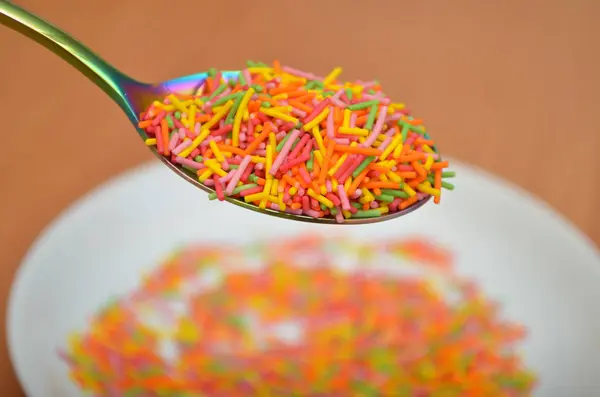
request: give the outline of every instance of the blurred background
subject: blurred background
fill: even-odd
[[[269,62],[276,58],[285,64],[324,75],[336,66],[343,66],[345,80],[379,78],[386,92],[404,103],[425,123],[445,155],[493,172],[542,198],[583,230],[596,244],[600,244],[600,159],[600,124],[597,119],[600,90],[600,52],[598,48],[600,4],[597,0],[474,1],[328,1],[285,2],[272,0],[216,2],[184,0],[173,3],[151,0],[89,0],[82,2],[63,0],[19,0],[15,2],[63,28],[125,72],[143,81],[159,81],[216,67],[228,69],[242,66],[247,59]],[[0,158],[0,246],[3,260],[0,269],[0,319],[4,322],[6,298],[16,267],[34,238],[60,211],[93,187],[121,171],[152,158],[118,107],[102,92],[61,59],[13,31],[0,27],[0,113],[4,118],[2,135],[6,150]],[[6,396],[19,395],[19,388],[11,370],[4,343],[0,350],[0,388]],[[0,334],[5,340],[3,323]]]

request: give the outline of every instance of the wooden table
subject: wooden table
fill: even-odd
[[[129,0],[18,0],[17,2],[67,30],[128,73],[145,81],[157,81],[214,67],[237,68],[247,59],[270,61],[276,57],[286,64],[324,74],[337,65],[344,66],[347,79],[379,77],[389,94],[408,104],[417,116],[423,116],[444,153],[499,174],[544,199],[600,244],[600,155],[600,109],[600,53],[598,49],[600,4],[597,0],[481,1],[324,1],[288,2],[271,0],[258,2],[181,0],[177,2]],[[0,294],[2,301],[0,317],[4,321],[6,299],[15,270],[34,237],[63,209],[93,187],[116,174],[151,157],[119,109],[102,92],[56,56],[14,32],[0,27],[0,112],[4,152],[0,159],[0,247],[2,255]],[[9,362],[4,344],[0,352],[0,388],[3,396],[22,396]],[[4,324],[0,326],[0,334],[4,339]]]

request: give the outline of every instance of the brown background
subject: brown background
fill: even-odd
[[[600,243],[600,161],[597,153],[600,148],[600,49],[600,0],[414,1],[218,1],[184,0],[173,2],[154,0],[17,0],[19,4],[63,27],[124,71],[144,81],[158,81],[215,67],[236,68],[247,59],[269,61],[278,57],[283,63],[323,74],[338,65],[345,67],[345,78],[380,78],[387,92],[407,104],[417,116],[423,117],[444,153],[499,174],[546,200],[586,232],[596,243]],[[102,92],[53,54],[11,31],[0,26],[0,110],[3,153],[0,157],[0,254],[0,317],[4,323],[5,303],[14,272],[32,240],[48,222],[83,193],[112,176],[151,157],[117,107]],[[2,396],[16,396],[20,393],[3,344],[0,350],[0,388]],[[4,325],[0,323],[0,335],[4,340]]]

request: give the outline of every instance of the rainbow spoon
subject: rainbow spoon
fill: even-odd
[[[4,0],[0,0],[0,23],[39,43],[69,63],[99,87],[119,105],[135,128],[144,142],[148,137],[146,132],[138,127],[139,116],[155,99],[164,97],[172,93],[193,94],[208,76],[207,72],[177,78],[159,83],[149,84],[140,82],[131,78],[108,63],[80,42],[64,31],[23,9]],[[255,205],[236,198],[226,197],[227,201],[243,208],[270,215],[292,220],[324,224],[338,224],[334,218],[316,218],[268,209],[261,209]],[[381,222],[405,215],[423,206],[430,198],[426,198],[400,211],[370,218],[346,218],[342,224],[361,224]],[[155,147],[148,148],[171,170],[197,187],[209,193],[214,193],[213,189],[199,182],[195,174],[170,162],[167,158],[159,154]],[[237,79],[241,71],[227,71],[222,73],[224,80]]]

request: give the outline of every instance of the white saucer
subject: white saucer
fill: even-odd
[[[467,166],[453,164],[458,174],[455,192],[446,192],[440,206],[429,204],[420,210],[403,218],[381,224],[347,227],[303,224],[257,214],[226,203],[208,201],[205,194],[181,180],[164,166],[156,162],[133,170],[103,185],[77,202],[44,230],[25,258],[15,280],[10,299],[7,322],[9,349],[18,376],[29,397],[74,397],[83,395],[69,380],[66,365],[57,357],[56,350],[73,330],[83,329],[89,316],[111,297],[125,292],[135,287],[141,271],[150,268],[174,248],[186,243],[210,240],[242,242],[316,229],[348,234],[365,239],[419,234],[429,236],[457,251],[459,273],[480,281],[488,294],[502,302],[506,316],[529,327],[531,334],[523,348],[526,361],[542,378],[535,395],[545,397],[591,397],[600,395],[600,256],[591,242],[541,202],[497,179]]]

